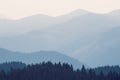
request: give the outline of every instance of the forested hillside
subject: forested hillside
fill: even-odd
[[[61,63],[56,64],[56,63],[54,64],[50,62],[44,63],[44,62],[39,64],[33,65],[29,65],[26,67],[22,69],[17,69],[10,71],[12,72],[6,73],[3,71],[0,72],[0,80],[120,80],[120,74],[118,74],[117,72],[113,72],[111,71],[107,73],[109,74],[105,75],[104,74],[101,70],[100,74],[96,74],[94,70],[95,69],[87,69],[83,66],[81,70],[78,69],[76,70],[73,69],[72,65],[69,65],[65,63],[61,64]]]
[[[25,64],[21,62],[8,62],[0,64],[0,71],[3,71],[8,72],[12,70],[13,68],[13,70],[18,69],[22,69],[26,67],[26,64]]]

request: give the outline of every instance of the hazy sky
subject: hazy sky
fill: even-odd
[[[77,9],[83,9],[94,12],[99,13],[104,13],[109,12],[116,9],[120,9],[120,0],[0,0],[0,17],[3,17],[12,19],[16,19],[21,18],[27,16],[38,14],[40,13],[52,16],[57,16],[69,13],[70,12]]]

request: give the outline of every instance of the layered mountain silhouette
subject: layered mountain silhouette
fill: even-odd
[[[63,63],[67,63],[71,65],[73,65],[73,66],[75,69],[83,67],[81,66],[84,65],[87,67],[89,67],[87,65],[82,63],[75,59],[68,56],[62,54],[58,52],[52,51],[43,51],[30,53],[26,53],[14,52],[4,49],[1,48],[0,51],[0,63],[11,62],[15,62],[13,61],[18,62],[22,62],[28,64],[34,64],[39,63],[46,62],[50,61],[54,63],[59,63],[59,62]]]
[[[0,27],[0,36],[10,36],[23,34],[34,30],[40,30],[45,28],[49,28],[47,27],[55,25],[57,24],[60,24],[64,22],[66,22],[70,20],[75,17],[81,16],[86,14],[89,12],[82,10],[77,10],[73,12],[68,15],[64,15],[59,17],[53,17],[41,14],[30,16],[23,18],[24,19],[14,20],[0,19],[0,25],[4,27]]]
[[[117,28],[112,28],[103,32],[104,33],[99,34],[97,39],[96,39],[90,44],[85,46],[81,49],[78,51],[80,51],[79,53],[85,53],[81,55],[80,54],[76,54],[78,55],[75,57],[79,58],[85,62],[86,62],[90,65],[92,66],[99,65],[118,65],[116,64],[120,65],[119,61],[118,61],[120,57],[120,52],[119,54],[120,50],[120,35],[119,37],[120,31],[120,27],[115,27]],[[94,63],[94,64],[91,63],[95,62]]]
[[[76,23],[72,23],[75,22],[74,19],[77,20],[74,18],[80,18],[80,21],[78,22],[82,23],[81,26],[85,26],[85,24],[83,22],[87,23],[86,25],[89,24],[87,25],[91,24],[95,24],[102,23],[98,25],[103,25],[103,21],[106,25],[107,23],[106,27],[108,24],[110,25],[111,24],[115,26],[115,24],[118,25],[115,23],[114,25],[114,23],[119,16],[119,15],[115,15],[118,14],[119,14],[119,10],[111,12],[112,13],[106,14],[97,14],[83,10],[77,10],[75,11],[74,11],[69,14],[63,15],[64,16],[53,17],[41,14],[30,16],[23,18],[24,19],[14,20],[0,19],[0,25],[5,27],[1,27],[0,30],[1,30],[0,32],[0,36],[9,36],[22,34],[26,33],[30,31],[37,30],[50,27],[51,26],[53,26],[59,24],[65,24],[63,23],[68,22],[72,20],[74,22],[71,23],[75,24]],[[112,19],[114,15],[114,17],[116,16],[116,18],[115,19]],[[109,24],[109,22],[113,22],[111,23]],[[94,23],[92,22],[95,21]],[[111,16],[108,16],[109,15]],[[119,24],[119,21],[118,22]]]
[[[0,43],[0,47],[12,50],[12,51],[31,52],[35,52],[40,50],[51,51],[56,51],[64,53],[88,64],[88,65],[95,66],[109,64],[113,65],[118,64],[120,65],[118,59],[119,59],[119,55],[120,49],[119,50],[120,36],[119,38],[120,30],[119,32],[120,26],[120,20],[119,15],[115,14],[119,14],[119,10],[106,14],[97,14],[82,10],[77,10],[77,11],[70,13],[70,14],[57,17],[51,17],[44,15],[38,15],[27,17],[23,19],[15,21],[7,20],[1,20],[0,23],[1,26],[5,26],[2,30],[7,32],[1,32]],[[11,27],[10,29],[7,27]]]

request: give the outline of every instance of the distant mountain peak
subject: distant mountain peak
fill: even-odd
[[[73,13],[91,13],[89,11],[81,9],[79,9],[72,12]]]
[[[116,10],[115,10],[109,13],[120,13],[120,9]]]
[[[120,9],[116,10],[115,10],[109,13],[108,15],[116,18],[116,17],[120,18]]]
[[[72,15],[81,16],[91,13],[91,12],[84,10],[81,9],[74,11],[70,14]]]
[[[72,17],[73,19],[73,17],[82,16],[90,13],[90,12],[85,10],[79,9],[78,10],[72,11],[72,12],[68,14],[62,15],[62,17],[68,17],[68,18]],[[60,15],[59,17],[61,17]]]

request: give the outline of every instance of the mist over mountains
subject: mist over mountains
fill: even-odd
[[[107,65],[116,65],[120,64],[118,60],[120,55],[120,35],[119,37],[120,31],[120,20],[119,13],[120,15],[120,10],[114,11],[110,13],[106,14],[97,14],[82,10],[78,10],[66,15],[65,15],[57,17],[52,17],[44,15],[36,15],[28,17],[18,20],[14,21],[10,20],[5,20],[1,19],[0,22],[0,47],[15,51],[26,52],[34,52],[42,50],[48,51],[47,50],[57,51],[65,54],[75,58],[91,66],[96,66],[109,64]]]
[[[31,64],[29,65],[34,64],[38,64],[44,62],[48,62],[49,61],[53,63],[60,63],[58,62],[63,63],[67,63],[71,65],[73,65],[74,69],[80,68],[79,69],[83,66],[81,65],[85,65],[86,67],[90,67],[85,64],[75,59],[70,57],[58,52],[52,51],[41,51],[32,53],[28,53],[14,52],[6,49],[2,49],[1,47],[0,52],[0,63],[11,62],[15,61],[16,62],[22,62],[26,64]]]
[[[0,25],[3,26],[5,27],[0,27],[0,36],[10,36],[23,34],[34,30],[40,30],[46,28],[47,28],[54,25],[63,23],[70,20],[75,17],[81,16],[86,14],[89,12],[82,10],[77,10],[67,15],[65,15],[57,17],[53,17],[46,15],[40,14],[26,17],[18,20],[14,20],[0,19]]]

